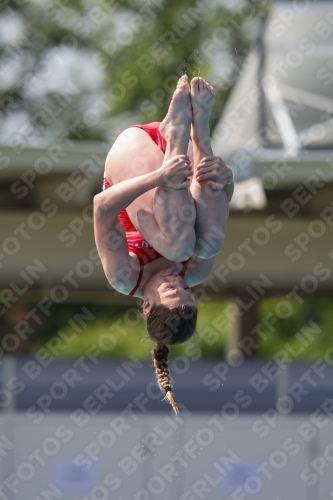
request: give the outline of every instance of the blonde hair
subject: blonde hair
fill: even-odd
[[[165,393],[165,399],[169,401],[176,414],[178,413],[178,407],[173,394],[173,387],[170,381],[168,362],[168,356],[169,350],[166,344],[174,345],[184,343],[195,334],[197,319],[197,308],[194,306],[189,306],[183,305],[180,307],[169,308],[161,304],[152,307],[150,312],[145,319],[148,332],[150,339],[157,343],[155,347],[152,351],[152,356],[156,374],[157,381],[161,391]]]

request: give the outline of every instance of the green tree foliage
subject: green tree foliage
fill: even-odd
[[[305,359],[309,360],[318,358],[331,360],[333,356],[332,340],[333,320],[333,303],[332,298],[303,299],[286,301],[284,297],[274,297],[274,298],[263,300],[260,305],[260,319],[274,317],[274,325],[270,327],[264,321],[262,331],[266,338],[261,340],[259,352],[260,356],[270,358],[277,354],[283,352],[285,356],[292,360],[300,360]]]
[[[152,350],[155,344],[148,337],[144,321],[141,317],[141,310],[117,305],[119,306],[88,306],[88,318],[82,322],[77,320],[75,314],[82,312],[82,308],[75,307],[59,308],[56,321],[53,327],[48,330],[43,325],[31,339],[30,352],[36,353],[40,349],[52,356],[59,357],[77,357],[83,355],[91,349],[98,350],[100,357],[106,357],[127,358],[132,355],[140,359],[150,359]],[[228,332],[228,328],[216,329],[213,325],[214,321],[219,315],[223,315],[224,309],[227,302],[212,298],[210,301],[198,303],[198,312],[197,333],[185,344],[170,347],[171,356],[188,355],[202,357],[223,357],[225,353],[226,336]]]
[[[181,2],[174,0],[58,0],[8,0],[2,8],[0,38],[0,135],[17,144],[30,138],[39,137],[108,140],[129,123],[159,121],[164,118],[177,78],[186,71],[190,77],[201,74],[216,88],[217,100],[212,121],[214,126],[230,89],[239,72],[242,61],[258,30],[258,18],[265,8],[264,2],[244,2],[230,10],[221,3],[207,0],[185,0]]]
[[[52,328],[44,324],[37,328],[35,333],[30,338],[30,344],[23,353],[35,353],[41,348],[51,356],[62,357],[77,357],[83,355],[94,346],[100,351],[99,357],[127,358],[132,355],[140,359],[150,359],[154,344],[148,338],[144,322],[134,310],[125,306],[87,306],[92,316],[79,327],[73,324],[74,315],[83,309],[76,306],[58,306],[58,312]],[[332,299],[328,298],[305,299],[303,303],[292,300],[286,301],[284,296],[264,299],[260,302],[259,319],[261,323],[261,340],[257,356],[270,359],[281,352],[292,361],[296,360],[323,359],[333,360],[332,336],[333,324],[333,316]],[[226,354],[227,337],[233,326],[225,309],[229,302],[215,298],[198,304],[198,313],[197,334],[185,344],[170,347],[170,356],[186,356],[202,358],[223,358]],[[56,345],[61,346],[54,351]]]

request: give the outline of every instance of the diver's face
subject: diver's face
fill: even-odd
[[[155,274],[147,284],[147,287],[144,294],[149,298],[152,305],[164,304],[167,307],[177,307],[182,305],[195,306],[196,304],[194,295],[190,288],[184,279],[183,279],[172,270],[170,269],[166,269]]]

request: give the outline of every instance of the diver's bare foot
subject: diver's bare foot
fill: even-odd
[[[192,137],[196,140],[200,141],[209,135],[209,121],[213,104],[215,100],[215,93],[213,88],[201,77],[194,77],[191,82],[191,89],[190,93],[191,97],[193,120],[192,118]]]
[[[192,119],[192,108],[190,94],[190,89],[188,83],[188,79],[187,75],[183,75],[179,80],[171,101],[168,112],[166,116],[159,126],[159,130],[163,137],[168,141],[176,138],[189,141],[191,123]]]

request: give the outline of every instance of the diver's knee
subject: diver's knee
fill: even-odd
[[[192,256],[194,252],[195,244],[195,234],[193,231],[193,234],[185,238],[180,238],[168,247],[168,251],[170,256],[170,260],[177,262],[181,262],[186,260]]]
[[[219,239],[213,242],[213,244],[209,244],[208,242],[200,242],[200,240],[197,241],[194,250],[194,255],[201,259],[208,259],[215,256],[222,250],[224,241],[223,239]]]

